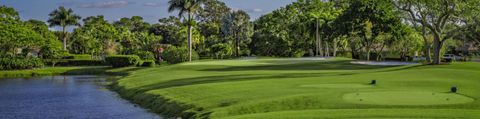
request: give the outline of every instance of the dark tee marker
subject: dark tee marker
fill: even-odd
[[[458,89],[457,88],[456,86],[452,86],[451,88],[451,92],[454,93],[456,93]]]
[[[376,85],[377,80],[376,82],[376,80],[372,80],[370,84],[372,85]]]

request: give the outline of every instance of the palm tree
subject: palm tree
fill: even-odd
[[[183,17],[185,20],[187,24],[188,28],[188,33],[187,31],[188,36],[187,38],[188,42],[189,54],[189,61],[191,61],[192,51],[192,39],[191,41],[192,35],[192,28],[195,23],[194,17],[197,12],[202,4],[206,3],[209,0],[170,0],[169,3],[170,5],[168,9],[168,12],[178,11],[178,13],[179,17]],[[186,17],[184,16],[186,13]]]
[[[74,14],[72,9],[67,9],[62,6],[59,7],[59,8],[53,11],[49,14],[50,18],[49,18],[48,22],[50,25],[50,27],[59,26],[63,27],[62,28],[62,37],[64,50],[67,50],[67,34],[66,30],[68,26],[76,26],[80,25],[77,21],[81,19],[81,17],[75,14]]]

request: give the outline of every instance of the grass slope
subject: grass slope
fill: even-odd
[[[0,71],[0,79],[3,78],[9,78],[30,77],[41,76],[54,75],[110,75],[115,76],[122,75],[126,75],[129,73],[128,72],[140,69],[144,69],[140,67],[114,68],[102,66],[88,66],[86,67],[49,67],[33,69],[23,70],[8,70]]]
[[[348,59],[333,59],[326,61],[302,59],[256,59],[254,60],[236,60],[202,61],[133,71],[129,76],[117,81],[116,88],[122,96],[128,98],[134,102],[170,117],[219,118],[395,118],[470,118],[479,117],[480,111],[480,85],[480,63],[471,62],[467,63],[455,63],[450,65],[430,66],[419,65],[407,66],[375,66],[350,64]],[[454,85],[459,87],[459,94],[449,94],[449,88]],[[377,80],[377,86],[367,84],[373,79]],[[361,96],[357,97],[350,95],[357,93]],[[361,98],[366,98],[361,101],[356,100]]]

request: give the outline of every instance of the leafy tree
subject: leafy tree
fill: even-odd
[[[66,51],[62,49],[62,43],[58,40],[57,39],[54,33],[48,29],[48,27],[45,23],[45,22],[33,19],[31,19],[25,22],[30,25],[32,29],[33,30],[42,36],[45,40],[45,44],[37,44],[41,46],[39,54],[41,58],[50,59],[58,59],[62,57],[66,54]]]
[[[314,31],[315,37],[315,46],[316,52],[315,50],[315,55],[326,56],[322,50],[322,38],[320,32],[322,32],[321,28],[323,27],[327,27],[328,23],[332,21],[337,17],[340,12],[337,8],[334,7],[335,4],[332,2],[326,2],[319,0],[306,0],[306,5],[307,3],[306,10],[306,14],[310,23],[312,24],[313,28],[315,29],[310,31]],[[329,46],[324,46],[327,50]],[[329,45],[326,42],[325,45]],[[325,52],[325,54],[329,54],[327,53]]]
[[[230,40],[228,39],[224,39],[222,36],[221,28],[222,24],[222,20],[224,16],[225,16],[229,13],[231,9],[223,2],[218,0],[209,0],[204,3],[203,7],[200,7],[200,10],[198,10],[198,14],[196,18],[199,22],[198,23],[198,28],[201,33],[201,35],[205,38],[204,42],[202,46],[200,46],[198,53],[203,56],[214,56],[211,51],[212,46],[218,44],[222,44],[226,43]]]
[[[2,10],[1,13],[4,17],[0,17],[0,34],[0,54],[2,57],[23,58],[34,56],[37,54],[41,57],[47,58],[53,54],[58,51],[58,42],[54,37],[53,33],[49,31],[47,26],[43,22],[36,20],[30,20],[26,22],[19,20],[19,17],[11,17],[12,13],[14,14],[18,13],[15,9],[2,6],[0,9]],[[11,14],[6,16],[4,13]]]
[[[179,16],[183,16],[187,24],[188,30],[187,35],[188,33],[188,39],[189,59],[188,61],[191,61],[192,53],[192,28],[195,24],[195,22],[194,17],[197,11],[201,6],[201,5],[207,1],[208,0],[170,0],[169,2],[170,6],[168,7],[168,11],[171,12],[178,10]],[[184,14],[187,14],[185,17]]]
[[[222,20],[222,29],[221,27],[222,32],[227,39],[231,39],[233,40],[235,56],[239,57],[241,55],[240,50],[249,47],[247,46],[251,41],[250,37],[251,37],[253,33],[253,27],[250,22],[250,18],[248,14],[241,10],[237,10],[239,11],[233,11],[226,15]],[[245,54],[248,55],[250,54]]]
[[[256,55],[277,56],[288,57],[293,56],[298,53],[303,55],[305,47],[305,37],[303,33],[293,34],[292,32],[296,33],[302,30],[303,27],[297,27],[303,22],[301,18],[303,15],[300,8],[301,5],[293,3],[287,6],[274,11],[259,18],[254,22],[254,26],[255,30],[254,34],[252,38],[251,49]]]
[[[200,7],[198,11],[198,14],[197,19],[198,19],[200,23],[221,23],[222,20],[224,16],[230,12],[231,8],[228,7],[224,2],[217,0],[208,0],[204,3],[204,7]]]
[[[13,18],[11,19],[19,20],[20,18],[18,12],[13,8],[8,7],[4,5],[3,5],[1,6],[0,7],[0,18]]]
[[[163,40],[159,43],[166,44],[170,44],[177,45],[177,46],[181,45],[181,39],[179,39],[175,38],[176,35],[179,30],[180,32],[180,28],[184,27],[179,18],[172,16],[169,17],[160,19],[158,24],[153,24],[149,31],[149,33],[151,33],[157,35],[162,36]]]
[[[81,27],[74,30],[72,39],[74,40],[71,45],[73,53],[84,54],[115,54],[121,49],[119,42],[120,37],[119,33],[115,27],[106,21],[102,15],[94,16],[88,17],[83,20],[85,24]]]
[[[122,18],[118,21],[114,22],[113,25],[117,28],[123,27],[127,27],[130,31],[135,32],[145,32],[149,30],[150,26],[150,24],[144,21],[142,17],[138,16],[133,16],[130,18]]]
[[[51,27],[55,26],[59,26],[62,27],[62,32],[63,46],[64,50],[67,50],[67,31],[66,31],[68,26],[76,26],[80,25],[77,21],[81,19],[81,17],[75,14],[74,14],[72,9],[66,9],[66,8],[62,6],[57,9],[53,11],[49,14],[50,18],[48,19],[48,23],[49,21]]]
[[[337,18],[336,24],[339,24],[341,28],[345,28],[340,31],[344,34],[354,34],[360,37],[362,45],[366,51],[366,59],[370,60],[371,49],[373,49],[374,43],[377,37],[383,33],[389,33],[395,31],[394,29],[399,28],[394,25],[402,24],[398,17],[399,13],[394,10],[393,2],[389,1],[361,0],[354,0],[349,3],[349,8],[344,11],[342,15]],[[354,52],[358,49],[352,49],[352,55],[356,55]]]
[[[409,15],[408,19],[412,22],[412,24],[420,26],[424,35],[423,35],[425,40],[428,37],[425,37],[427,32],[433,35],[433,47],[434,51],[433,56],[433,64],[441,64],[441,50],[443,46],[444,42],[450,39],[462,34],[463,29],[467,29],[471,25],[475,24],[474,20],[478,18],[475,17],[478,16],[480,11],[478,7],[480,4],[480,0],[397,0],[396,3],[397,7],[405,13]]]

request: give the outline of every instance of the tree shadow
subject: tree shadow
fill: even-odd
[[[279,79],[298,78],[317,77],[342,75],[340,76],[349,75],[353,75],[356,73],[348,73],[341,72],[337,73],[294,73],[278,74],[274,75],[270,74],[252,74],[230,75],[224,75],[197,77],[184,78],[171,80],[170,81],[162,82],[157,83],[144,86],[143,86],[136,91],[143,92],[151,90],[167,88],[174,87],[191,85],[204,84],[212,83],[231,82],[244,81],[253,80],[274,79]]]
[[[131,72],[139,70],[145,68],[139,67],[135,67],[127,68],[115,71],[111,71],[114,69],[116,69],[117,68],[107,67],[83,67],[85,68],[81,68],[69,70],[61,74],[64,75],[104,75],[121,76],[126,76]]]
[[[371,65],[355,64],[349,63],[352,61],[329,61],[325,62],[314,62],[300,63],[278,64],[257,65],[253,66],[232,66],[224,68],[215,68],[203,69],[199,71],[238,71],[257,70],[357,70],[372,69],[376,69],[392,67],[398,67],[396,66],[385,66]]]

